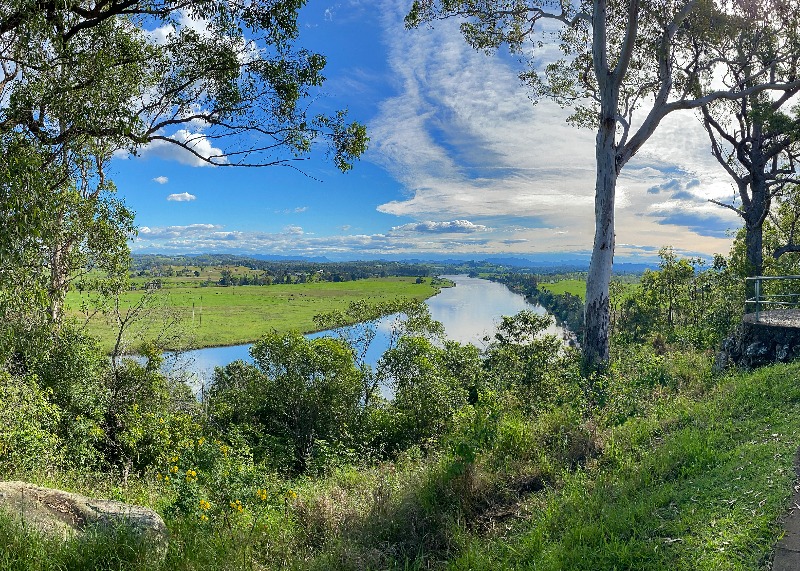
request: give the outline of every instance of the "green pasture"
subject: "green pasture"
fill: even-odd
[[[564,279],[551,282],[539,282],[538,287],[541,290],[546,290],[557,295],[561,295],[568,293],[578,296],[585,301],[586,289],[586,283],[584,280],[572,279]],[[626,296],[638,289],[638,283],[632,283],[618,282],[622,292]]]
[[[263,286],[213,287],[175,287],[148,293],[141,290],[126,292],[120,297],[120,313],[124,315],[144,299],[146,306],[139,313],[139,317],[130,329],[129,342],[133,346],[145,340],[156,338],[165,328],[173,332],[178,321],[183,331],[182,338],[169,340],[167,345],[198,348],[249,343],[272,331],[285,332],[291,330],[310,332],[315,330],[313,318],[317,314],[344,309],[353,301],[363,300],[374,303],[406,298],[425,299],[437,293],[439,287],[431,286],[429,280],[417,285],[414,277],[389,277],[352,281]],[[112,349],[117,329],[113,308],[93,314],[95,293],[72,291],[67,298],[67,306],[74,317],[88,321],[89,331],[100,339],[104,348]]]
[[[538,289],[550,291],[552,294],[561,295],[568,293],[581,297],[585,301],[586,284],[584,280],[570,279],[566,279],[547,283],[548,282],[539,282]]]

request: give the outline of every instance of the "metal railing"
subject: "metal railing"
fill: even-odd
[[[754,313],[754,322],[761,322],[765,310],[774,315],[776,310],[787,309],[800,309],[800,283],[793,285],[779,283],[783,281],[800,280],[800,274],[791,276],[758,276],[746,278],[748,296],[752,290],[753,296],[745,299],[745,314]],[[754,284],[751,289],[749,281]],[[748,311],[752,307],[754,311]]]

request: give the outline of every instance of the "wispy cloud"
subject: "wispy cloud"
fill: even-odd
[[[389,170],[406,190],[406,196],[379,205],[378,211],[423,220],[439,219],[443,216],[475,220],[500,218],[538,221],[545,229],[520,230],[502,244],[514,248],[529,240],[527,247],[539,250],[585,249],[591,246],[594,230],[593,209],[595,177],[594,132],[571,127],[564,122],[569,112],[544,99],[534,106],[518,78],[520,63],[502,53],[487,55],[471,49],[460,34],[457,21],[436,22],[434,26],[403,33],[402,24],[405,6],[387,0],[382,4],[384,33],[397,95],[382,102],[378,116],[369,125],[373,142],[369,157]],[[617,200],[617,236],[624,241],[644,235],[655,245],[671,245],[707,251],[726,251],[729,241],[721,236],[714,218],[672,219],[676,224],[666,224],[655,205],[664,202],[664,193],[682,192],[680,199],[700,201],[728,195],[730,185],[709,151],[708,137],[692,112],[670,115],[620,175]],[[545,58],[552,57],[553,45],[540,49]],[[705,230],[701,220],[707,220],[710,229]]]
[[[392,227],[392,233],[433,233],[437,234],[444,233],[471,233],[488,231],[488,229],[485,225],[475,224],[467,220],[454,220],[447,222],[440,222],[428,221],[416,223],[409,223],[404,225]]]
[[[277,214],[297,214],[305,212],[310,208],[307,206],[300,206],[300,207],[284,209],[282,210],[275,210],[274,212]]]
[[[196,200],[196,196],[191,194],[187,192],[171,194],[167,197],[167,201],[185,202],[192,201]]]

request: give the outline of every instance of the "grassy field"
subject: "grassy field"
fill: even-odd
[[[394,277],[359,280],[347,282],[260,286],[222,287],[174,287],[147,294],[141,290],[123,293],[121,304],[123,313],[149,295],[146,305],[132,331],[139,340],[153,338],[167,325],[174,330],[175,320],[179,320],[185,339],[172,341],[194,348],[240,344],[255,341],[267,332],[297,330],[305,333],[315,330],[313,318],[317,314],[346,308],[349,303],[359,300],[375,303],[403,298],[425,299],[437,293],[439,288],[430,285],[429,279],[422,284],[415,284],[415,278]],[[112,347],[116,329],[110,315],[96,314],[89,321],[89,331],[100,339],[103,346],[108,349]],[[76,318],[87,318],[83,305],[91,307],[92,294],[72,291],[67,297],[67,306]]]
[[[540,289],[549,291],[554,294],[561,295],[568,293],[578,296],[585,300],[586,284],[584,280],[569,279],[565,280],[560,280],[550,283],[540,282],[538,286]]]
[[[561,295],[568,293],[578,296],[585,301],[586,288],[586,284],[584,280],[572,279],[564,279],[551,282],[539,282],[538,286],[540,289],[549,291],[554,294]],[[621,283],[623,293],[627,295],[639,288],[637,283],[628,283]]]

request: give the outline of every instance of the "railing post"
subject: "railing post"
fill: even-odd
[[[755,301],[756,309],[755,322],[759,322],[760,318],[760,289],[761,281],[760,277],[756,277],[755,282]]]

